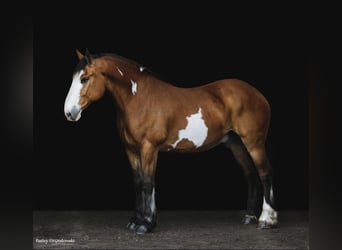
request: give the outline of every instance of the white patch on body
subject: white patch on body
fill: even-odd
[[[132,93],[134,96],[137,92],[137,83],[132,80],[131,81],[132,86],[131,89]]]
[[[123,76],[123,72],[117,67],[116,67],[121,76]]]
[[[278,224],[277,213],[266,201],[265,197],[264,196],[263,205],[263,209],[261,214],[259,218],[259,224],[266,222],[266,224],[270,226],[274,226]],[[270,199],[273,200],[273,191],[271,186],[270,193]]]
[[[66,98],[65,100],[64,109],[65,114],[70,113],[72,114],[72,117],[67,116],[67,119],[70,120],[76,121],[80,119],[81,115],[81,111],[82,111],[79,104],[80,98],[80,92],[83,86],[80,79],[81,75],[85,72],[82,70],[80,71],[75,73],[73,77],[72,83]]]
[[[188,122],[186,128],[178,131],[178,140],[174,143],[172,145],[173,148],[176,148],[177,144],[184,139],[186,139],[192,142],[196,147],[197,148],[203,145],[203,144],[207,137],[208,132],[208,128],[205,123],[203,119],[202,112],[201,108],[199,108],[198,112],[187,117],[186,118]]]

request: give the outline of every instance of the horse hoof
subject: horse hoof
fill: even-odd
[[[259,229],[263,229],[261,230],[275,228],[276,226],[276,225],[269,223],[266,222],[268,221],[260,221],[259,224]]]
[[[133,222],[129,222],[126,227],[130,230],[133,231],[135,231],[138,225]]]
[[[147,226],[145,225],[140,225],[136,227],[135,232],[138,234],[144,234],[148,232],[149,232],[149,230]]]
[[[242,221],[243,223],[243,224],[247,225],[252,224],[257,224],[258,221],[256,216],[252,215],[245,215]]]

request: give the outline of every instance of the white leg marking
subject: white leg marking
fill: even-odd
[[[134,82],[132,79],[131,82],[132,86],[131,89],[132,93],[134,96],[137,92],[137,82]]]
[[[265,197],[264,196],[263,204],[263,208],[261,216],[259,218],[259,224],[266,222],[266,224],[270,226],[274,226],[278,224],[277,215],[277,211],[274,210],[266,201]],[[270,197],[273,201],[273,191],[271,186],[270,193]]]
[[[153,188],[152,195],[151,199],[150,208],[152,212],[152,214],[155,214],[156,207],[155,202],[155,188]]]
[[[117,67],[117,69],[121,76],[123,76],[123,72]]]
[[[200,107],[198,111],[198,112],[187,117],[186,118],[188,122],[186,128],[178,131],[178,140],[174,143],[172,145],[173,148],[176,148],[177,144],[184,139],[187,139],[193,143],[196,147],[197,148],[201,146],[203,144],[207,137],[208,132],[208,128],[206,125],[202,115],[202,111]]]
[[[154,215],[156,214],[155,196],[155,188],[153,188],[151,196],[150,203],[149,205],[151,210],[151,214]],[[152,217],[144,217],[150,222],[152,221]]]

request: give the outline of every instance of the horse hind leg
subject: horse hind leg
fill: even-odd
[[[263,187],[263,201],[262,212],[258,220],[260,229],[264,229],[276,227],[278,223],[278,214],[275,208],[275,205],[273,189],[273,178],[272,169],[267,156],[264,144],[257,144],[252,147],[250,146],[246,146],[248,149],[256,167],[258,171]]]
[[[230,149],[234,156],[236,160],[242,168],[247,182],[248,188],[247,210],[242,222],[245,224],[254,224],[258,223],[258,218],[261,212],[262,196],[262,188],[258,174],[251,157],[245,147],[239,136],[235,132],[231,131],[224,137],[222,143]]]

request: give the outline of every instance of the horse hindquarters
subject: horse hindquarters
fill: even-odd
[[[255,167],[263,187],[263,200],[262,211],[259,220],[259,225],[263,228],[270,228],[277,225],[277,213],[275,210],[274,197],[272,183],[272,170],[266,153],[265,146],[270,120],[270,115],[271,111],[268,102],[262,94],[245,82],[238,80],[232,80],[225,83],[227,96],[225,100],[226,107],[229,107],[232,127],[232,129],[241,139],[245,149],[237,149],[236,143],[231,148],[237,159],[245,171],[250,191],[248,192],[257,192],[257,185],[252,183],[256,182]],[[259,195],[254,194],[249,194],[249,202]],[[257,201],[254,201],[254,205],[248,205],[249,208],[258,206]],[[259,200],[260,198],[255,199]]]

